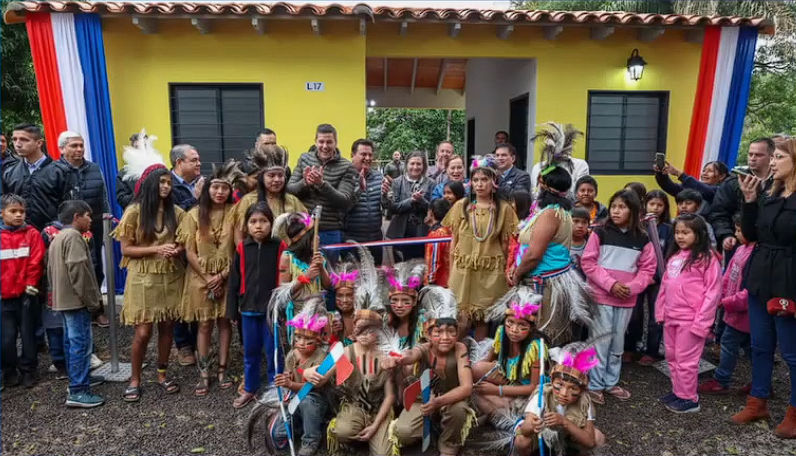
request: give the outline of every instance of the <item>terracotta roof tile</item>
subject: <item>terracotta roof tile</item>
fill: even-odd
[[[439,21],[458,20],[464,22],[491,22],[567,24],[597,24],[610,25],[698,27],[712,26],[750,26],[770,30],[774,22],[762,17],[751,18],[735,16],[705,16],[670,14],[666,15],[622,12],[517,10],[499,10],[374,7],[364,4],[359,4],[352,7],[334,4],[326,6],[310,4],[236,2],[226,3],[167,1],[18,1],[10,3],[4,15],[6,23],[22,22],[27,12],[68,12],[97,13],[109,15],[209,15],[254,16],[282,15],[315,17],[334,16],[366,17],[375,20],[393,20],[412,19],[420,21]]]

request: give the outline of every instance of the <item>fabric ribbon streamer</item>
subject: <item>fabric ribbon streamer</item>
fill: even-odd
[[[538,391],[538,402],[540,414],[539,418],[543,420],[544,414],[544,387],[546,379],[545,372],[545,347],[543,339],[538,339],[539,349],[540,381]],[[545,456],[544,440],[540,432],[538,437],[538,441],[540,456]]]

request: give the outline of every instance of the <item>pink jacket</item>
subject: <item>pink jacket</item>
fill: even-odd
[[[721,295],[721,266],[717,257],[712,254],[707,264],[691,265],[687,270],[681,270],[684,263],[690,254],[690,251],[681,251],[669,259],[661,285],[656,305],[655,314],[657,322],[678,321],[693,322],[690,330],[692,334],[705,339],[711,330]]]
[[[739,246],[732,258],[726,270],[722,279],[722,297],[719,304],[724,307],[725,311],[724,316],[724,322],[735,329],[746,333],[750,333],[750,326],[748,312],[748,290],[742,289],[743,271],[750,257],[754,247],[754,243]]]
[[[594,298],[599,304],[608,306],[630,308],[636,306],[636,297],[650,285],[656,270],[656,259],[652,243],[641,238],[629,239],[633,236],[627,233],[619,234],[615,228],[604,227],[603,232],[609,240],[604,246],[597,230],[589,237],[581,259],[581,268],[586,275]],[[623,283],[629,287],[631,292],[627,299],[620,299],[609,292],[616,282]]]

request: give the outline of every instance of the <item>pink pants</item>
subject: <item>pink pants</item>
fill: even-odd
[[[679,398],[694,401],[698,401],[697,389],[698,385],[698,372],[699,362],[704,348],[705,338],[694,335],[690,331],[693,322],[675,321],[665,321],[664,330],[665,354],[671,375],[673,393]]]

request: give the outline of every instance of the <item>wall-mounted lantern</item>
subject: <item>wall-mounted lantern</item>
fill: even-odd
[[[630,79],[636,81],[641,79],[643,74],[644,68],[647,62],[639,55],[638,49],[634,49],[632,52],[630,57],[627,61],[627,68]]]

